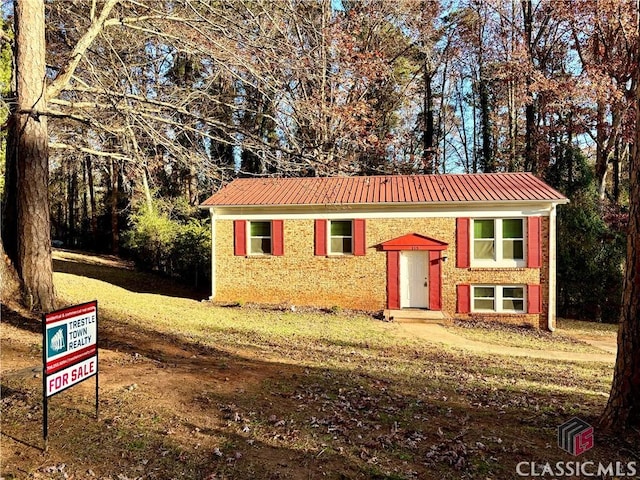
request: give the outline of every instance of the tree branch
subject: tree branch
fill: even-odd
[[[96,156],[112,158],[125,161],[136,162],[133,158],[117,153],[101,151],[85,147],[79,147],[57,142],[53,143],[49,143],[49,149],[72,150],[90,154]]]
[[[77,43],[71,53],[69,62],[63,67],[58,75],[47,88],[46,93],[47,100],[58,96],[59,94],[69,82],[85,52],[103,28],[105,22],[111,11],[120,0],[107,0],[98,18],[93,22],[89,28]]]

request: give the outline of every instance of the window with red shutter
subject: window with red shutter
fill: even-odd
[[[468,224],[462,223],[463,219],[459,219],[457,236],[461,246],[459,262],[467,261],[472,267],[501,267],[510,268],[526,266],[525,256],[526,242],[525,236],[526,224],[524,218],[475,218],[470,220]],[[465,231],[468,237],[466,243],[463,238]],[[469,248],[465,252],[464,248]]]
[[[314,250],[316,256],[335,255],[347,255],[362,256],[366,255],[366,224],[364,219],[357,219],[353,220],[315,220],[315,231]]]
[[[284,243],[283,220],[263,221],[252,221],[236,220],[234,223],[234,255],[239,256],[245,256],[249,255],[254,256],[269,255],[280,256],[284,254]]]
[[[472,285],[470,288],[470,311],[482,313],[505,313],[509,314],[518,313],[526,313],[525,294],[527,288],[523,285]]]

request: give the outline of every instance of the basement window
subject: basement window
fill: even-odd
[[[472,287],[472,312],[485,313],[525,313],[525,287],[521,285],[476,285]]]

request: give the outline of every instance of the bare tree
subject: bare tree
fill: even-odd
[[[8,256],[13,260],[24,287],[24,300],[29,307],[41,310],[52,310],[56,304],[53,283],[51,255],[50,220],[48,193],[49,169],[48,158],[47,97],[55,96],[71,78],[82,56],[100,30],[116,0],[110,0],[105,3],[102,12],[73,49],[72,55],[51,84],[47,86],[45,72],[45,9],[43,0],[26,0],[15,3],[15,52],[16,102],[9,121],[9,141],[7,152],[7,184],[16,186],[6,191],[4,203],[6,216],[3,227],[3,240]]]

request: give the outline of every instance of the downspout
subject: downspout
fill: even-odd
[[[554,321],[556,312],[556,212],[557,206],[553,203],[549,210],[549,219],[548,266],[548,319],[547,317],[548,330],[551,332],[555,331]]]
[[[210,302],[214,300],[216,295],[216,229],[216,215],[214,207],[209,209],[210,214],[211,226],[211,295],[209,298]]]

